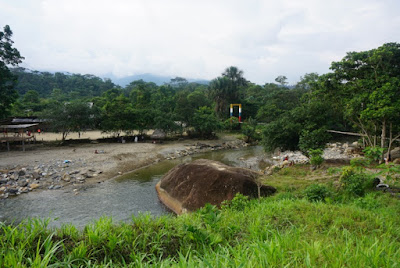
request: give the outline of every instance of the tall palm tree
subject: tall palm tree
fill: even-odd
[[[239,102],[240,96],[239,91],[240,87],[245,86],[247,83],[243,76],[243,71],[238,69],[237,67],[233,66],[226,68],[221,77],[216,78],[210,83],[210,87],[211,95],[215,102],[216,103],[215,110],[218,115],[223,118],[228,115],[229,107],[229,103],[235,103]]]

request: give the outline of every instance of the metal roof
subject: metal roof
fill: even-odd
[[[36,123],[34,124],[27,124],[11,125],[0,125],[0,128],[9,129],[20,129],[27,128],[39,125]]]

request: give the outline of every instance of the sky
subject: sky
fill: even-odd
[[[321,74],[328,73],[332,61],[340,61],[348,52],[369,50],[390,42],[400,42],[400,0],[242,0],[53,0],[0,0],[0,28],[9,25],[13,32],[14,45],[25,59],[20,66],[34,70],[92,74],[102,77],[113,75],[119,77],[147,73],[158,75],[212,80],[220,75],[226,67],[235,66],[242,70],[246,79],[261,85],[272,82],[280,75],[286,75],[290,84],[297,83],[304,74],[314,72]]]

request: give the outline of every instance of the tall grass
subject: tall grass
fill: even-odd
[[[0,236],[0,267],[118,267],[122,266],[141,267],[197,267],[290,267],[294,266],[333,267],[395,267],[400,265],[400,221],[397,216],[400,212],[400,204],[383,195],[378,195],[375,199],[381,206],[367,206],[359,204],[361,199],[350,204],[328,204],[320,202],[311,203],[304,199],[295,200],[272,198],[262,199],[261,203],[254,201],[240,202],[241,206],[227,204],[221,210],[209,205],[195,213],[178,217],[168,216],[153,218],[147,214],[134,217],[130,223],[114,223],[111,218],[104,217],[80,231],[69,224],[58,229],[48,229],[48,221],[34,219],[23,222],[15,226],[1,224]]]
[[[80,230],[71,225],[66,225],[54,230],[48,227],[49,220],[29,219],[17,225],[7,225],[0,223],[0,267],[258,267],[400,267],[400,201],[384,193],[367,190],[363,196],[348,195],[347,190],[343,185],[335,189],[335,181],[328,178],[322,170],[320,178],[303,167],[286,170],[275,175],[268,181],[280,189],[280,193],[272,197],[249,201],[246,197],[238,195],[230,202],[224,203],[221,209],[208,205],[194,213],[177,217],[167,216],[154,218],[147,214],[132,217],[130,222],[113,222],[112,218],[104,217]],[[335,180],[339,181],[339,176],[335,175]]]

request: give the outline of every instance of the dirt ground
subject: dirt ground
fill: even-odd
[[[67,160],[73,163],[84,162],[86,166],[102,172],[99,176],[90,180],[90,182],[96,182],[111,178],[150,164],[155,163],[177,153],[194,147],[196,143],[200,142],[204,144],[212,145],[238,140],[232,136],[225,136],[220,139],[208,141],[198,140],[187,140],[167,142],[160,144],[154,144],[150,142],[128,143],[96,143],[74,144],[63,146],[47,146],[39,143],[27,145],[27,149],[24,153],[20,148],[14,148],[9,152],[3,147],[0,151],[0,170],[5,170],[17,167],[21,168],[30,166],[33,167],[41,165],[53,165],[57,161],[62,162]],[[81,134],[81,139],[85,139],[89,138],[93,140],[97,138],[105,137],[105,135],[98,131],[91,131]],[[37,140],[53,140],[61,138],[61,134],[48,133],[37,134]],[[74,137],[78,137],[78,133],[74,133],[67,138]]]
[[[87,139],[94,140],[104,138],[110,138],[114,136],[110,133],[104,133],[100,131],[85,131],[87,132],[82,132],[80,133],[76,132],[72,132],[68,134],[66,140],[71,139],[75,140],[82,139]],[[40,133],[34,133],[35,136],[37,141],[61,141],[62,137],[62,133],[46,132],[45,131]],[[152,134],[151,130],[148,134]]]

